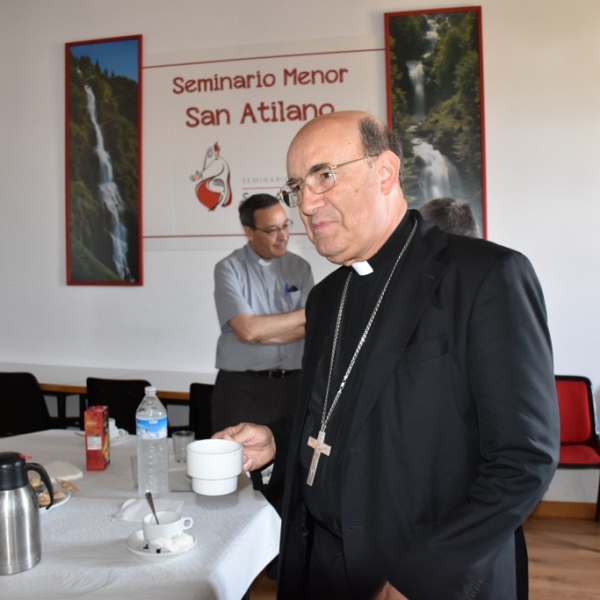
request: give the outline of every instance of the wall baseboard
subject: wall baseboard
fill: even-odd
[[[557,517],[579,519],[594,519],[596,507],[595,503],[570,502],[548,501],[541,501],[530,515],[533,517]]]

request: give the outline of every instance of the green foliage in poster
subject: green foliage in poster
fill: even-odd
[[[95,129],[90,116],[85,86],[89,85],[95,97],[97,119],[102,131],[104,147],[110,156],[114,179],[124,204],[123,219],[128,232],[129,266],[132,274],[138,274],[137,238],[138,234],[139,187],[138,174],[138,83],[128,78],[104,72],[86,56],[77,58],[69,54],[69,119],[68,128],[69,144],[68,165],[69,181],[70,264],[72,281],[122,281],[117,272],[113,260],[113,245],[110,233],[113,227],[113,218],[102,202],[99,186],[101,182],[100,162],[96,149],[98,141]]]
[[[477,18],[474,11],[454,12],[424,15],[403,16],[390,19],[390,52],[392,124],[402,141],[406,165],[407,189],[415,189],[418,174],[412,150],[411,138],[416,130],[453,162],[470,192],[476,196],[481,196],[481,116],[479,47]],[[407,62],[422,61],[425,77],[425,104],[426,118],[415,125],[413,118],[415,107],[415,95],[410,82]],[[431,51],[428,47],[428,36],[435,29],[436,42]]]

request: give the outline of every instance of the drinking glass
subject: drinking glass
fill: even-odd
[[[187,459],[187,454],[186,450],[188,445],[195,440],[195,435],[194,431],[182,430],[179,431],[175,431],[172,435],[174,456],[177,463],[184,463]]]

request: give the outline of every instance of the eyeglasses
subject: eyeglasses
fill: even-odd
[[[284,202],[289,207],[296,207],[301,201],[302,192],[305,185],[315,194],[322,194],[332,189],[336,183],[335,170],[352,163],[375,157],[378,155],[369,155],[355,159],[336,165],[319,164],[312,167],[303,179],[289,180],[280,190],[277,196],[279,200]]]
[[[266,229],[255,227],[251,227],[251,229],[260,231],[266,234],[271,237],[276,237],[282,232],[287,233],[293,224],[293,220],[287,219],[282,227],[273,227]]]

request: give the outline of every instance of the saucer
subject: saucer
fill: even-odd
[[[196,536],[192,536],[192,546],[186,549],[173,552],[169,552],[164,550],[160,553],[157,553],[153,550],[143,548],[148,544],[143,535],[143,530],[139,530],[128,537],[127,542],[127,546],[128,550],[137,556],[145,560],[161,562],[181,555],[192,549],[196,545],[197,541]]]
[[[117,430],[117,435],[112,435],[110,436],[110,440],[111,444],[115,443],[129,436],[129,432],[126,430],[121,428]]]

